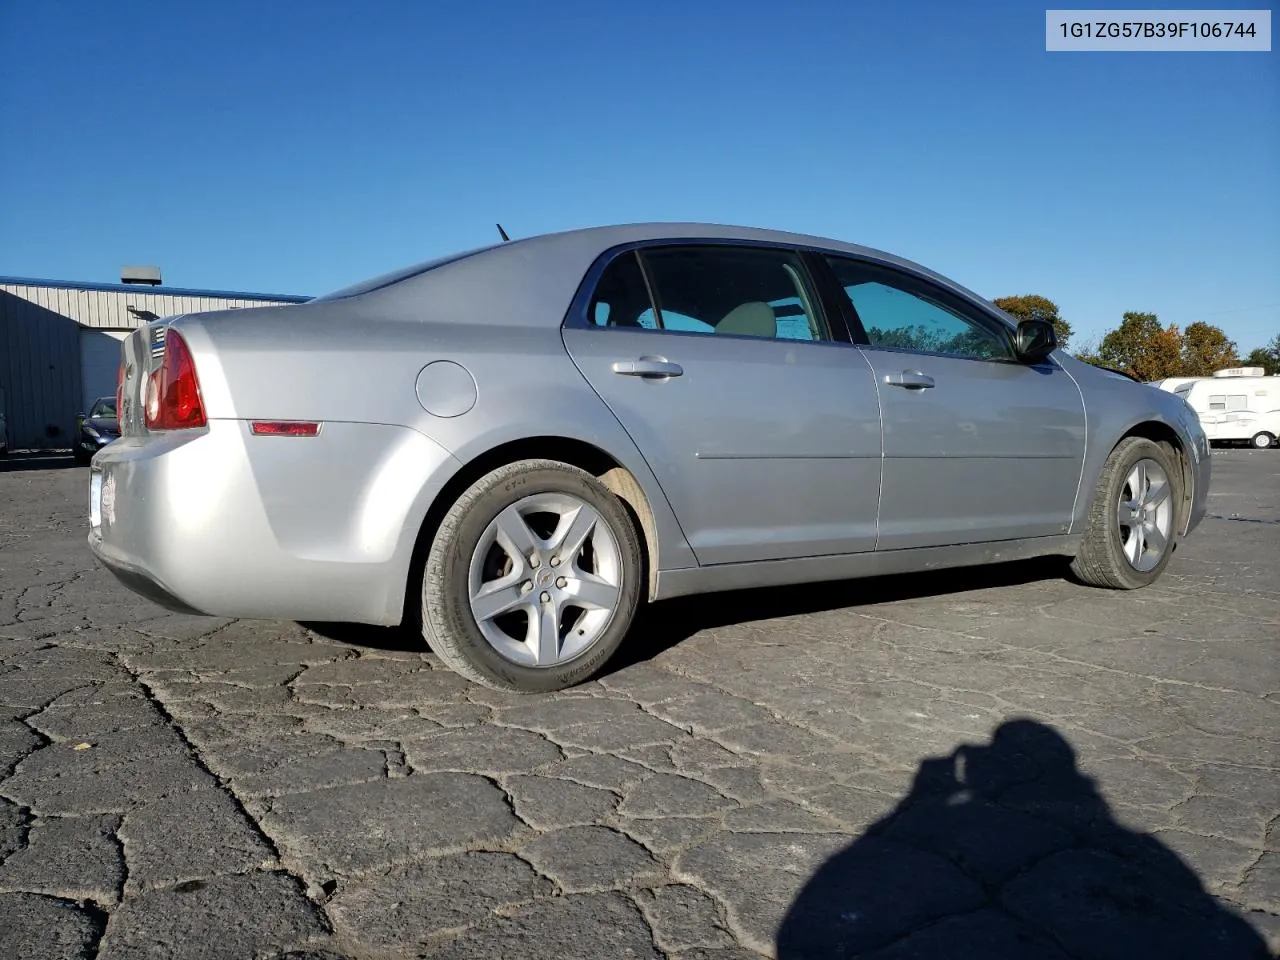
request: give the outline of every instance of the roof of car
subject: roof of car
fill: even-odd
[[[300,331],[326,317],[343,324],[359,318],[369,323],[396,317],[473,325],[558,326],[592,266],[604,252],[625,245],[657,240],[732,240],[823,249],[868,257],[916,273],[958,293],[989,304],[985,298],[919,264],[867,246],[799,232],[708,222],[648,222],[586,227],[534,235],[453,253],[405,267],[323,295],[301,305],[265,309],[281,312],[279,323],[296,324]],[[219,312],[223,323],[256,323],[259,318],[246,311]],[[425,301],[432,305],[429,314],[423,311]]]
[[[689,221],[685,222],[645,222],[581,228],[532,236],[517,242],[535,245],[545,242],[557,244],[576,239],[600,252],[624,244],[665,239],[722,239],[819,248],[869,257],[913,271],[981,300],[986,299],[922,264],[878,248],[825,236],[785,230],[722,223]]]
[[[917,273],[955,291],[983,302],[996,309],[987,298],[919,263],[873,247],[813,234],[731,224],[692,221],[688,222],[645,222],[586,227],[536,235],[483,248],[476,253],[495,253],[501,250],[522,247],[530,253],[555,252],[556,257],[566,256],[578,262],[593,260],[605,251],[621,245],[656,240],[694,240],[701,239],[734,240],[817,248],[867,257]]]
[[[919,273],[970,296],[979,296],[920,264],[875,248],[822,236],[782,230],[711,222],[664,222],[658,221],[583,227],[539,234],[452,253],[435,259],[416,263],[321,296],[320,301],[339,299],[383,290],[444,266],[453,266],[474,258],[485,261],[496,258],[509,265],[514,258],[527,262],[530,257],[544,258],[542,269],[552,261],[572,271],[579,271],[605,251],[622,245],[658,240],[731,240],[819,248],[869,257]]]
[[[784,230],[723,223],[690,221],[655,221],[592,226],[538,234],[509,242],[531,245],[547,242],[560,242],[575,238],[601,250],[627,243],[664,239],[733,239],[838,249],[892,259],[899,259],[880,250],[828,237]]]

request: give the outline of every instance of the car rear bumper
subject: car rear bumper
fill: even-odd
[[[199,610],[186,603],[156,577],[153,573],[127,557],[104,541],[99,530],[90,532],[89,545],[95,556],[124,586],[164,608],[176,612],[197,615],[207,615],[205,611]]]
[[[411,429],[384,425],[327,423],[315,438],[252,436],[245,422],[213,420],[208,429],[122,438],[101,449],[90,464],[90,549],[125,586],[169,609],[215,616],[395,624],[401,621],[405,586],[417,533],[430,502],[459,464],[443,448]]]

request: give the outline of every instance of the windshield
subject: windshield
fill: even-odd
[[[104,418],[105,419],[113,419],[117,418],[117,412],[116,401],[114,397],[111,398],[101,398],[96,401],[90,411],[89,416],[92,419]]]

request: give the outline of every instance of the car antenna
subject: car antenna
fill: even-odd
[[[510,238],[500,224],[495,224],[501,237],[504,242],[509,242]]]

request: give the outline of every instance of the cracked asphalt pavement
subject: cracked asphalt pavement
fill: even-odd
[[[1156,586],[1133,594],[1098,591],[1064,580],[1061,564],[1044,563],[682,600],[653,608],[619,661],[597,681],[556,696],[520,698],[467,685],[402,631],[174,616],[128,592],[95,564],[86,546],[87,471],[15,455],[0,471],[0,955],[15,960],[163,957],[388,960],[392,957],[725,960],[755,957],[988,958],[1268,957],[1280,944],[1280,453],[1218,451],[1209,517]]]

